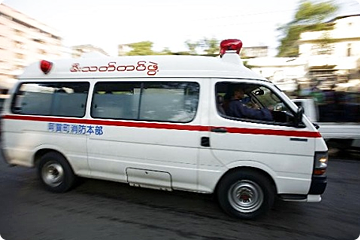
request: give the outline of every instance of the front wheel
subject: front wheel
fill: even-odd
[[[69,190],[75,183],[76,177],[71,167],[67,161],[63,156],[58,153],[53,152],[49,152],[42,156],[39,162],[38,167],[38,175],[41,181],[47,190],[54,192],[65,192]]]
[[[265,176],[255,171],[247,170],[243,170],[230,173],[224,176],[224,177],[219,184],[217,194],[219,203],[225,212],[234,217],[245,219],[253,219],[267,212],[273,205],[275,195],[275,191],[273,186]]]

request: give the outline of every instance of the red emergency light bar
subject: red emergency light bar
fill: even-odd
[[[54,63],[45,60],[41,60],[43,61],[40,61],[40,68],[43,73],[46,74],[50,72],[52,68],[53,64]]]
[[[237,54],[239,54],[242,47],[242,41],[237,39],[226,39],[228,40],[223,40],[220,44],[220,57],[222,57],[226,52],[227,51],[231,50],[232,51],[236,51]]]

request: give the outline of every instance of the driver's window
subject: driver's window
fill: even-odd
[[[294,115],[284,102],[268,87],[258,84],[247,83],[229,82],[221,82],[216,84],[216,95],[218,110],[219,114],[224,117],[235,120],[259,122],[265,122],[273,124],[278,124],[293,125],[294,119]]]
[[[268,88],[264,86],[260,86],[253,90],[251,94],[256,97],[259,102],[265,107],[275,111],[281,111],[290,113],[291,112],[289,109],[277,95]]]

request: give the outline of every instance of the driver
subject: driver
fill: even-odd
[[[272,114],[271,113],[268,109],[264,108],[257,109],[251,108],[246,106],[242,100],[244,97],[244,91],[241,86],[236,86],[233,91],[233,93],[227,108],[226,112],[228,116],[240,118],[247,118],[261,120],[265,120],[269,121],[273,120]]]

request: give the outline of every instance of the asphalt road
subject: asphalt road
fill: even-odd
[[[269,214],[255,221],[247,221],[234,219],[226,215],[211,196],[184,192],[166,192],[131,187],[125,184],[95,180],[84,180],[76,189],[64,194],[54,194],[44,190],[37,179],[35,169],[29,169],[21,167],[8,167],[0,158],[0,236],[6,240],[35,240],[122,239],[220,239],[300,239],[353,240],[359,237],[360,231],[360,156],[330,158],[328,173],[328,186],[325,192],[321,203],[298,203],[277,201]]]

